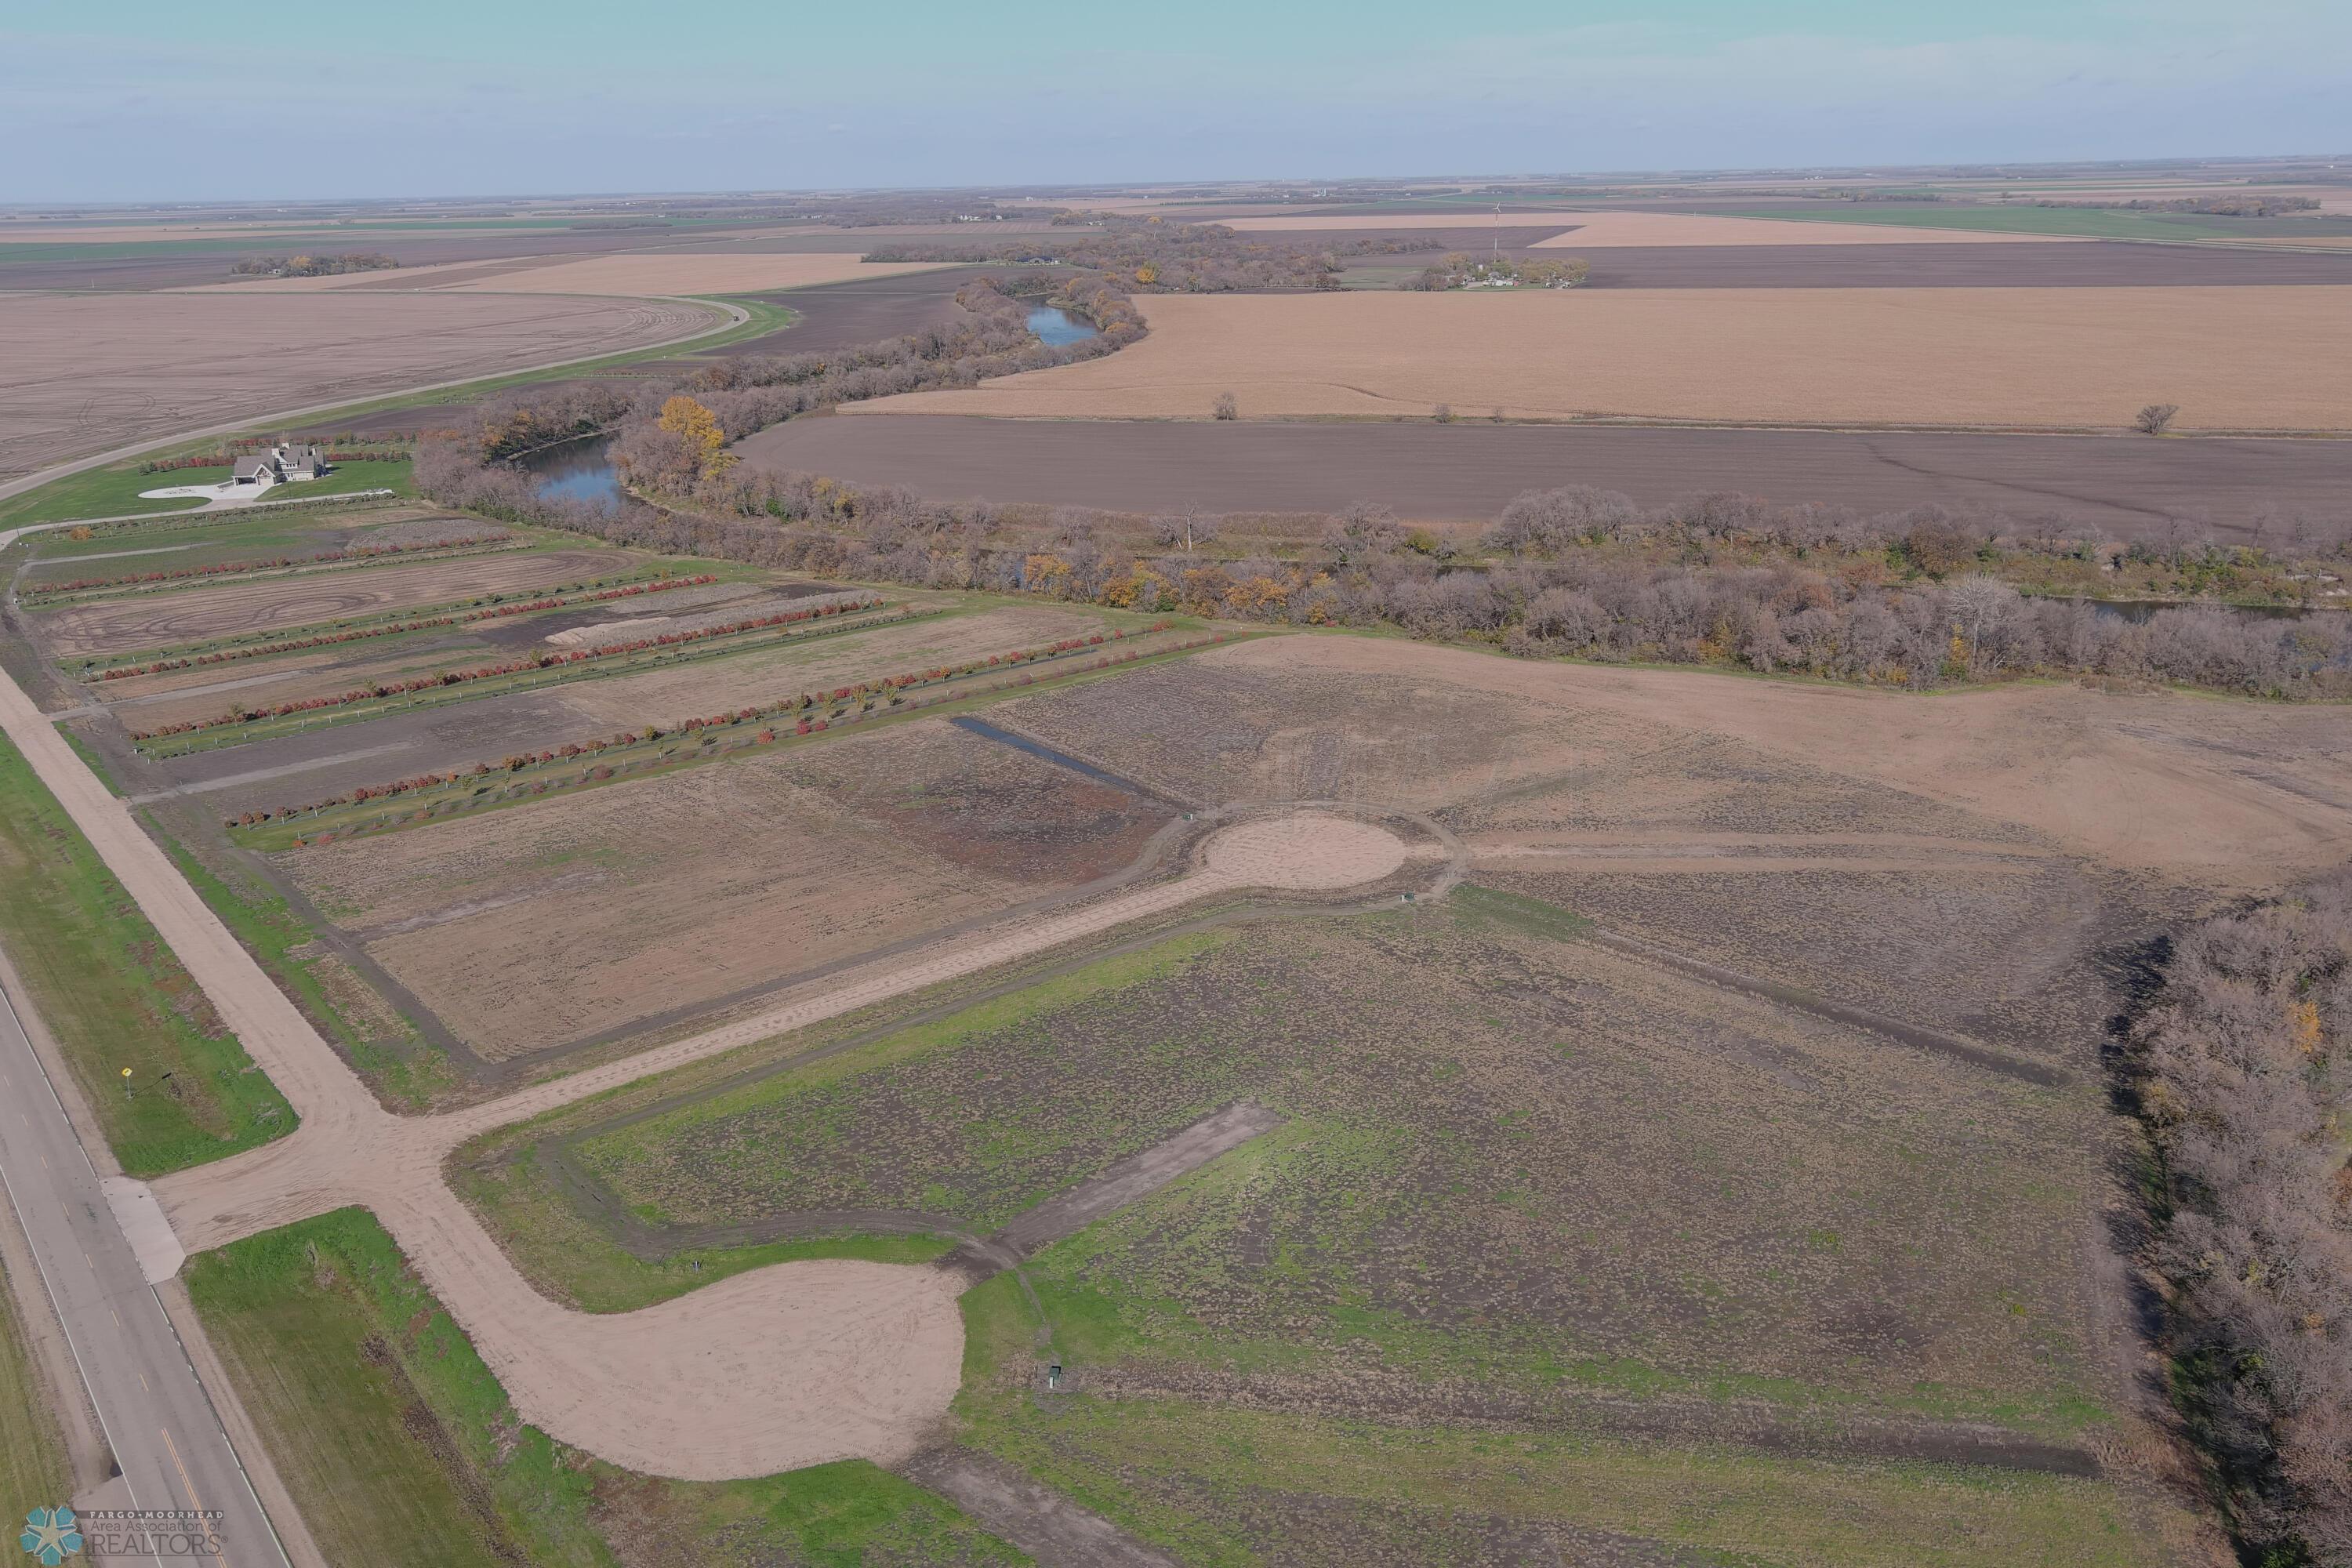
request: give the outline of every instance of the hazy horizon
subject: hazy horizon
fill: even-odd
[[[527,191],[625,194],[1379,177],[1431,167],[1627,172],[2276,156],[2340,144],[2352,13],[2319,0],[2257,0],[2219,14],[2170,0],[2137,6],[1996,0],[1962,15],[1830,0],[1778,7],[1769,21],[1727,0],[1645,7],[1616,0],[1570,9],[1504,0],[1443,21],[1394,4],[1247,8],[1216,0],[1179,17],[1091,16],[1066,33],[1004,25],[930,3],[877,12],[791,14],[728,2],[698,12],[690,27],[604,2],[581,5],[555,30],[517,14],[425,0],[384,25],[304,22],[239,37],[204,14],[133,0],[95,28],[86,9],[33,0],[6,31],[0,126],[25,152],[0,178],[0,204],[478,198]]]

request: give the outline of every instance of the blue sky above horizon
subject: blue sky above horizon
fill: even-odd
[[[0,202],[189,200],[946,185],[2043,161],[2352,151],[2352,7],[2338,0],[2249,0],[2223,8],[2175,0],[1983,0],[1967,8],[1852,0],[1610,0],[1587,4],[1490,0],[1444,10],[1375,0],[1028,12],[1019,26],[936,0],[860,6],[710,1],[692,8],[412,0],[397,8],[257,16],[155,0],[16,0],[0,24]]]

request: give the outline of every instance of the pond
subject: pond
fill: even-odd
[[[614,508],[623,499],[616,474],[608,456],[610,441],[604,437],[590,437],[544,448],[519,460],[520,468],[534,477],[539,492],[551,498],[593,501]]]
[[[1048,346],[1061,346],[1084,341],[1100,335],[1094,325],[1058,308],[1046,306],[1032,308],[1027,316],[1028,329]]]

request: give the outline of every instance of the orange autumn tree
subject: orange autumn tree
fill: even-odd
[[[680,437],[698,456],[701,473],[706,478],[715,477],[732,466],[732,456],[724,452],[725,436],[716,413],[692,397],[677,394],[664,403],[657,423],[659,429]]]

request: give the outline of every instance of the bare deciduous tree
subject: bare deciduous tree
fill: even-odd
[[[2171,404],[2152,404],[2142,406],[2134,420],[2134,426],[2142,433],[2152,436],[2162,435],[2169,428],[2179,412],[2179,406]]]

